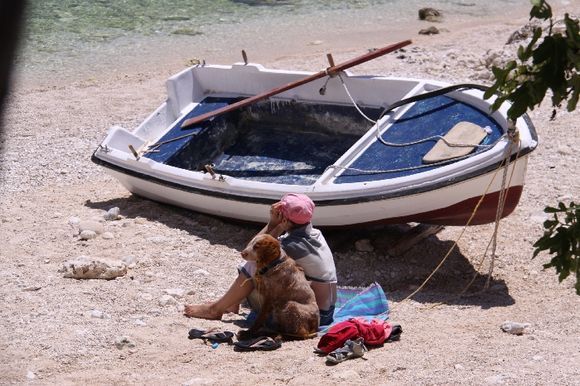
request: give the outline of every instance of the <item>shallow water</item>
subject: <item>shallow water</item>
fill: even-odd
[[[322,40],[334,40],[327,45],[336,46],[345,35],[360,30],[382,27],[391,28],[393,37],[404,28],[406,22],[417,19],[417,10],[425,6],[425,2],[417,0],[357,0],[345,1],[283,0],[115,0],[37,0],[29,3],[22,48],[17,63],[18,68],[28,77],[44,78],[48,72],[53,77],[83,75],[150,63],[154,65],[185,58],[204,57],[230,62],[239,60],[239,49],[260,46],[283,55],[311,44],[321,44]],[[522,6],[522,0],[458,0],[452,1],[434,0],[429,2],[429,6],[442,10],[447,20],[474,19],[496,15]],[[395,41],[387,38],[385,43]]]

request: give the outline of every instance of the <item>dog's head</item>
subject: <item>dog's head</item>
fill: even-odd
[[[280,257],[281,253],[280,244],[278,240],[270,235],[266,234],[262,234],[253,238],[245,249],[241,252],[241,256],[246,260],[251,261],[256,261],[260,265],[266,265]]]

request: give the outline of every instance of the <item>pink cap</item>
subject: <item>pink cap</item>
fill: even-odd
[[[280,201],[282,203],[281,210],[282,214],[289,220],[296,224],[305,224],[311,221],[315,205],[309,197],[303,194],[298,194],[291,193],[284,195]]]

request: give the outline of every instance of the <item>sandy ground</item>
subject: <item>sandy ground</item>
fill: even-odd
[[[517,211],[501,222],[498,253],[490,291],[467,297],[457,296],[475,274],[477,288],[481,288],[489,265],[479,263],[494,227],[490,225],[471,227],[445,265],[413,300],[403,300],[430,274],[462,229],[450,226],[400,255],[388,256],[385,248],[400,236],[401,227],[388,227],[326,234],[335,255],[340,285],[364,286],[376,281],[384,287],[392,307],[391,320],[402,325],[404,332],[400,341],[370,350],[363,358],[330,367],[312,351],[318,340],[285,342],[280,350],[270,352],[236,353],[228,344],[213,348],[198,340],[187,340],[188,329],[216,327],[236,331],[241,315],[227,315],[222,322],[187,319],[180,314],[184,303],[206,301],[222,294],[233,280],[240,250],[258,229],[155,203],[131,195],[88,159],[110,125],[135,126],[164,100],[164,79],[185,64],[175,61],[162,68],[143,67],[65,82],[41,81],[16,87],[6,111],[1,170],[0,203],[0,384],[443,384],[580,384],[580,297],[574,294],[571,280],[559,284],[553,270],[542,271],[547,255],[531,260],[533,242],[542,234],[543,206],[562,200],[580,199],[579,169],[580,125],[578,114],[559,113],[556,121],[549,121],[551,109],[546,104],[530,114],[540,135],[540,145],[530,158],[526,186]],[[510,34],[526,22],[525,16],[476,25],[446,22],[436,26],[448,30],[430,37],[412,35],[415,44],[402,55],[390,55],[355,69],[355,73],[378,73],[489,83],[487,64],[504,58],[517,47],[504,45]],[[121,259],[132,262],[127,275],[112,281],[67,279],[59,271],[65,261],[82,256]],[[277,56],[272,49],[263,64],[274,67],[316,70],[324,66],[323,48],[308,44],[303,52]],[[379,45],[376,33],[350,31],[335,51],[336,62],[361,54],[361,40],[367,48]],[[82,242],[71,224],[77,220],[100,220],[108,236]],[[524,335],[515,336],[500,331],[505,320],[531,324]],[[374,252],[357,252],[354,242],[368,238],[374,247]],[[123,219],[105,222],[104,212],[118,206]]]

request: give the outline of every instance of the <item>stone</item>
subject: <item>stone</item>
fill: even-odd
[[[126,347],[132,349],[130,348],[135,348],[135,344],[127,337],[125,336],[121,336],[116,338],[114,343],[117,349],[121,350]]]
[[[65,262],[59,272],[63,273],[63,277],[67,278],[84,279],[102,279],[109,280],[124,276],[127,272],[127,267],[125,263],[118,260],[107,259],[101,258],[97,259],[86,256],[81,256]]]
[[[120,213],[120,209],[117,207],[112,207],[114,208],[110,208],[103,216],[105,220],[109,221],[113,221],[118,220],[121,218]]]
[[[355,249],[360,252],[373,252],[374,248],[372,244],[370,239],[360,239],[355,242]]]
[[[527,328],[531,326],[531,324],[527,323],[521,323],[509,321],[505,321],[501,326],[501,328],[504,332],[509,333],[515,335],[523,335],[526,331]]]
[[[91,316],[92,318],[103,319],[105,318],[105,314],[101,311],[96,309],[91,311]]]
[[[338,380],[347,381],[347,383],[353,382],[353,381],[361,379],[360,374],[353,370],[344,370],[346,371],[337,372],[332,375],[332,378]]]
[[[89,230],[94,232],[98,234],[102,234],[104,231],[104,225],[99,222],[91,220],[83,220],[85,221],[80,221],[79,225],[78,223],[79,229],[79,233],[81,233],[86,230]]]
[[[95,231],[89,230],[84,230],[80,232],[79,237],[82,240],[89,240],[94,239],[97,237],[97,233]]]
[[[427,8],[423,8],[419,9],[418,14],[420,20],[432,21],[440,21],[442,14],[439,10],[433,8],[425,7]]]
[[[177,301],[173,296],[169,295],[163,295],[159,300],[159,305],[163,307],[169,305],[173,305],[177,304]]]
[[[504,384],[505,382],[505,376],[500,374],[496,375],[495,375],[485,378],[486,383],[489,384]]]
[[[198,269],[192,273],[195,275],[208,276],[211,274],[207,271],[202,269]]]
[[[77,226],[79,225],[81,221],[80,218],[73,216],[74,217],[70,217],[68,221],[68,224],[72,226]]]
[[[37,378],[36,374],[33,372],[29,370],[28,372],[27,370],[26,378],[30,380],[33,380]]]
[[[136,264],[137,260],[136,256],[128,255],[126,256],[125,256],[121,259],[127,266],[131,266]]]
[[[141,293],[140,295],[143,300],[150,301],[153,299],[153,295],[152,295],[149,293]]]
[[[167,241],[167,237],[163,236],[154,236],[147,238],[147,241],[151,242],[155,244],[161,244],[166,242]]]
[[[105,232],[102,234],[102,238],[108,240],[114,239],[114,237],[113,233],[109,232]]]
[[[196,377],[190,379],[182,384],[182,386],[186,386],[205,385],[210,385],[215,384],[215,380],[210,378],[206,378]]]
[[[418,34],[425,35],[430,35],[439,34],[439,30],[435,27],[433,26],[431,26],[425,29],[421,29],[418,33]]]
[[[175,298],[180,298],[184,296],[186,292],[186,290],[179,288],[172,288],[170,289],[166,289],[165,288],[164,293],[171,296]]]

